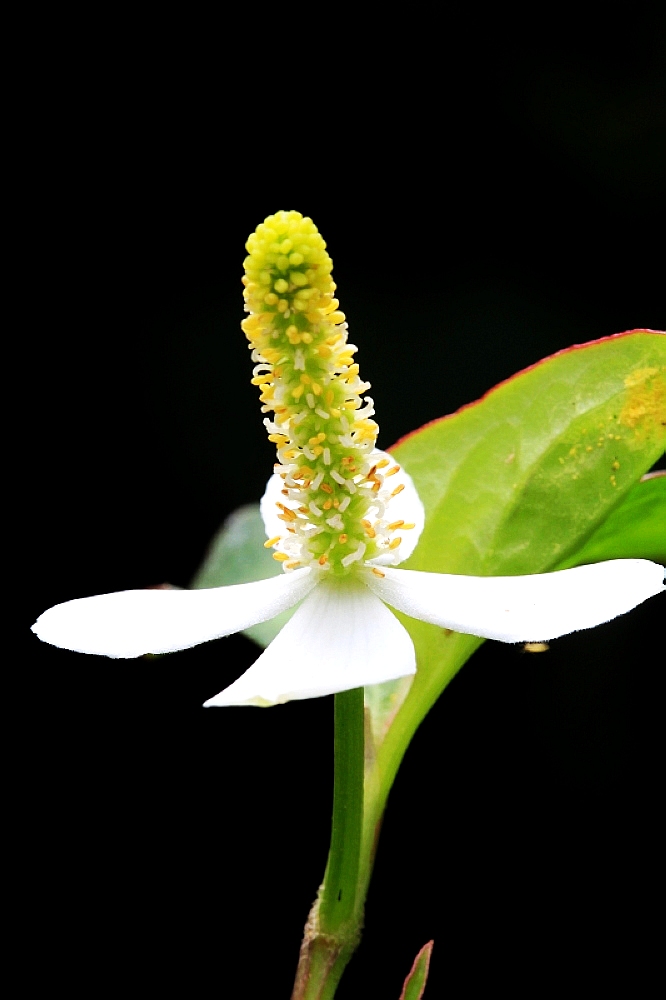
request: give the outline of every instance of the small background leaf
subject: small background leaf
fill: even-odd
[[[282,572],[279,564],[272,557],[271,551],[265,548],[266,535],[258,504],[240,507],[230,515],[214,538],[201,566],[191,584],[191,589],[203,589],[256,581],[269,578]],[[268,645],[295,612],[293,607],[267,622],[261,622],[243,632],[264,648]]]
[[[403,990],[399,1000],[421,1000],[426,986],[430,962],[434,941],[430,940],[419,952],[416,957],[411,970],[404,984]]]

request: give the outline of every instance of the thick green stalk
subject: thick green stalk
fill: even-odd
[[[390,789],[411,739],[429,709],[466,660],[483,641],[473,636],[454,633],[447,642],[446,650],[441,652],[436,669],[420,671],[415,678],[407,698],[377,745],[363,746],[363,692],[355,691],[336,696],[334,813],[332,842],[325,878],[306,925],[295,986],[292,1000],[332,1000],[339,980],[360,939],[364,905],[373,868],[382,819]],[[371,730],[366,729],[366,738],[372,742]]]
[[[365,893],[359,893],[359,868],[363,823],[364,769],[364,691],[360,688],[335,695],[334,777],[333,818],[330,850],[324,880],[306,925],[292,1000],[331,1000],[343,971],[360,938]]]

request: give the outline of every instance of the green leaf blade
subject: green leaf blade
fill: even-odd
[[[431,940],[420,950],[415,959],[411,970],[404,984],[400,1000],[420,1000],[423,996],[428,976],[430,963],[434,941]]]
[[[583,546],[556,568],[560,568],[618,558],[644,558],[660,563],[666,563],[666,472],[660,472],[644,478],[632,487],[623,500],[599,526],[588,539]]]
[[[417,549],[407,564],[409,568],[440,572],[488,575],[531,573],[549,570],[584,542],[664,450],[666,426],[666,335],[639,331],[558,353],[496,387],[479,401],[408,436],[390,451],[413,477],[426,508],[427,526]]]
[[[585,545],[625,500],[640,478],[663,453],[666,436],[666,335],[649,331],[633,331],[558,353],[494,388],[480,400],[409,435],[389,450],[414,480],[426,510],[426,529],[405,567],[424,571],[471,575],[509,575],[539,573],[579,563]],[[451,633],[398,614],[416,646],[418,670],[410,691],[377,750],[378,788],[373,812],[380,816],[399,763],[418,725],[439,695],[483,640]],[[644,554],[633,549],[639,530],[631,540],[624,517],[623,556]],[[607,538],[600,543],[587,554],[610,552]],[[372,819],[369,813],[367,837],[372,837]]]

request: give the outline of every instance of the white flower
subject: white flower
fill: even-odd
[[[359,556],[347,576],[337,577],[315,563],[263,581],[207,590],[151,590],[129,591],[71,601],[44,612],[33,628],[40,639],[60,647],[113,657],[136,657],[146,653],[168,653],[239,631],[301,603],[293,616],[254,664],[235,682],[205,703],[209,706],[244,705],[266,706],[376,684],[416,673],[415,650],[407,632],[386,605],[415,618],[457,631],[506,642],[549,640],[574,631],[593,627],[624,613],[663,589],[664,568],[646,560],[618,560],[545,574],[511,577],[470,577],[395,569],[386,562],[403,560],[413,551],[423,526],[423,508],[410,477],[401,469],[390,482],[405,488],[391,499],[391,522],[414,523],[395,550],[387,544],[385,554],[366,562]],[[284,484],[278,475],[271,478],[261,507],[269,539],[283,526],[276,518],[275,502]]]
[[[300,604],[293,616],[248,671],[205,705],[268,705],[381,683],[416,673],[415,651],[408,633],[385,605],[444,628],[508,642],[548,640],[575,630],[592,627],[623,613],[662,590],[663,568],[643,560],[623,560],[536,576],[481,578],[397,570],[395,566],[412,554],[424,525],[424,510],[410,477],[385,454],[374,450],[378,429],[368,383],[361,381],[344,314],[339,311],[327,247],[311,220],[295,212],[279,212],[267,218],[248,239],[244,281],[247,317],[242,324],[254,363],[252,383],[259,388],[265,425],[279,459],[261,505],[269,546],[285,574],[253,583],[197,591],[159,590],[132,591],[72,601],[48,610],[33,627],[39,638],[60,647],[114,657],[135,657],[147,653],[167,653],[245,629]]]

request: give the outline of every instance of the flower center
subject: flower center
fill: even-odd
[[[287,571],[304,565],[317,566],[336,575],[344,575],[366,562],[393,553],[397,559],[401,536],[398,532],[414,526],[399,520],[391,522],[387,516],[387,505],[404,487],[392,479],[400,467],[374,451],[378,431],[371,397],[361,398],[371,385],[359,379],[359,367],[352,359],[358,348],[347,342],[347,324],[333,295],[336,287],[331,277],[332,263],[324,241],[311,220],[296,212],[280,212],[266,219],[248,239],[244,278],[246,311],[251,315],[242,323],[255,363],[252,382],[260,387],[262,412],[275,414],[264,420],[271,441],[276,444],[278,461],[275,471],[282,481],[276,506],[284,529],[266,542]]]

